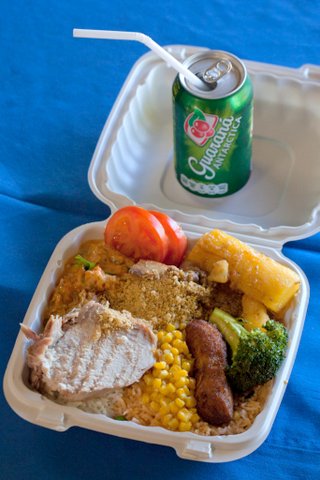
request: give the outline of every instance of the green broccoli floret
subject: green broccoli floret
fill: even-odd
[[[226,370],[226,374],[229,382],[232,388],[239,393],[243,393],[255,386],[266,382],[274,377],[282,362],[285,356],[288,340],[288,336],[286,328],[279,322],[272,320],[267,321],[262,330],[258,328],[248,331],[241,324],[241,319],[237,319],[216,307],[210,317],[210,321],[217,326],[231,350],[231,363]]]

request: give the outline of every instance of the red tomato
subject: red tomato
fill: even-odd
[[[181,262],[186,251],[187,245],[187,238],[182,229],[174,220],[167,215],[163,213],[155,211],[150,211],[161,223],[167,235],[169,242],[168,252],[163,262],[168,265],[174,265],[179,266]]]
[[[106,244],[119,251],[123,254],[135,260],[146,259],[162,262],[167,255],[168,249],[168,239],[163,226],[149,211],[137,206],[128,206],[120,209],[111,216],[106,225],[104,236]]]

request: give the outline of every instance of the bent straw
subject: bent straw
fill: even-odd
[[[137,41],[145,45],[153,51],[173,68],[183,75],[193,84],[199,86],[203,86],[202,81],[194,74],[189,70],[180,62],[163,48],[148,36],[142,33],[138,32],[117,31],[103,30],[77,29],[73,29],[73,36],[79,38],[109,39],[118,40],[130,40]]]

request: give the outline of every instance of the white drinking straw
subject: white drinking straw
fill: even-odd
[[[104,39],[123,40],[130,40],[137,41],[144,44],[153,51],[172,67],[187,78],[192,84],[199,86],[203,86],[203,82],[180,62],[163,48],[148,36],[142,33],[137,32],[117,31],[84,29],[73,29],[73,37],[84,38]]]

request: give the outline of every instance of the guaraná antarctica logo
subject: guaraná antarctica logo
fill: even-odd
[[[184,130],[188,137],[196,144],[200,146],[205,145],[210,138],[212,138],[215,132],[214,128],[218,121],[219,117],[215,115],[206,114],[196,107],[193,112],[189,114],[184,123]]]

